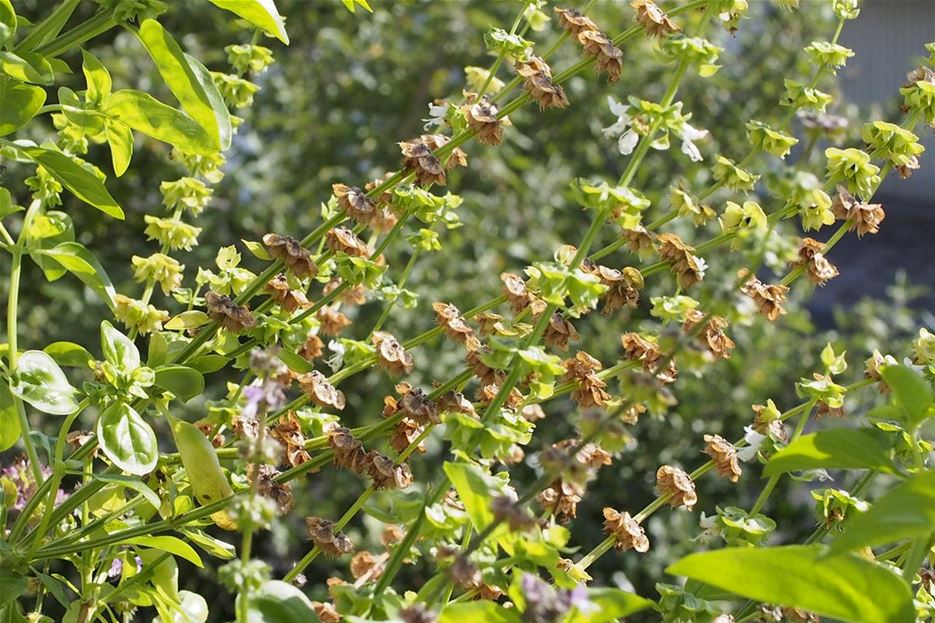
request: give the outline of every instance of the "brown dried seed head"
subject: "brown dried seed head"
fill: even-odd
[[[708,316],[699,310],[690,310],[686,315],[683,325],[683,330],[687,333],[694,331],[698,324],[704,321],[704,326],[698,338],[716,358],[730,358],[730,351],[735,348],[735,343],[728,337],[724,331],[728,326],[728,322],[724,318],[714,315]]]
[[[832,209],[836,218],[848,220],[856,229],[859,238],[868,233],[873,234],[878,233],[880,224],[885,218],[885,212],[881,204],[868,204],[860,202],[843,186],[838,186],[832,205]]]
[[[340,183],[337,183],[332,186],[333,193],[337,199],[339,206],[347,212],[348,216],[357,222],[363,225],[369,225],[375,217],[377,213],[377,209],[372,199],[361,189],[357,187],[350,187]]]
[[[537,497],[540,506],[554,514],[560,523],[565,523],[576,517],[578,503],[581,501],[584,491],[583,486],[567,481],[557,480],[548,488],[542,491]]]
[[[360,580],[364,578],[369,581],[374,581],[380,578],[385,570],[386,556],[377,556],[366,550],[361,550],[352,557],[350,564],[350,571],[355,580]]]
[[[303,343],[297,354],[306,360],[310,361],[319,357],[323,354],[324,343],[322,341],[317,335],[310,334]]]
[[[697,497],[694,484],[689,475],[679,468],[663,464],[657,471],[656,477],[658,490],[663,494],[669,496],[669,504],[673,507],[684,506],[690,511],[697,502]]]
[[[704,266],[700,258],[694,255],[695,249],[683,242],[679,236],[669,233],[663,233],[658,236],[660,258],[669,264],[672,270],[676,274],[679,286],[683,289],[703,280],[704,273]]]
[[[710,456],[714,462],[718,473],[728,479],[732,482],[736,483],[742,474],[741,468],[737,457],[736,450],[731,443],[719,435],[704,435],[705,446],[704,453]]]
[[[317,275],[317,268],[311,258],[310,252],[302,246],[300,242],[291,236],[286,236],[270,233],[263,236],[263,242],[272,257],[282,261],[290,273],[301,279]]]
[[[604,519],[604,533],[615,538],[615,548],[620,551],[632,549],[640,553],[646,553],[650,547],[650,542],[641,525],[626,512],[621,513],[610,507],[605,507],[603,511]]]
[[[329,445],[333,452],[333,463],[337,467],[349,470],[362,475],[368,472],[370,464],[370,457],[364,449],[361,441],[354,437],[350,430],[344,427],[336,427],[327,432]]]
[[[320,332],[325,335],[335,336],[342,332],[345,328],[351,324],[351,320],[344,314],[329,306],[325,306],[318,310],[316,317],[320,323]]]
[[[411,373],[414,363],[413,358],[403,347],[394,336],[386,332],[380,331],[375,331],[372,336],[372,340],[375,346],[378,365],[392,374],[396,375],[407,374]]]
[[[551,316],[543,338],[547,346],[556,348],[562,351],[568,351],[569,340],[577,340],[581,338],[570,321],[564,319],[562,313],[554,312]]]
[[[311,457],[305,449],[305,438],[299,421],[294,411],[289,411],[279,419],[275,426],[270,429],[270,436],[284,445],[286,463],[292,467],[294,467],[309,461]]]
[[[799,251],[799,260],[797,264],[805,267],[808,278],[811,283],[818,286],[823,286],[831,279],[838,276],[839,272],[837,268],[826,259],[823,253],[824,248],[824,244],[807,236],[801,241]]]
[[[562,87],[554,83],[551,76],[551,69],[541,57],[534,56],[524,62],[518,62],[515,66],[516,71],[524,80],[524,85],[532,98],[536,100],[541,109],[552,108],[564,108],[570,105]]]
[[[232,332],[237,333],[253,328],[256,324],[256,319],[246,306],[237,305],[227,296],[219,294],[213,291],[208,291],[205,295],[206,308],[208,316],[219,323],[222,327]]]
[[[599,29],[595,22],[578,10],[573,8],[565,9],[555,7],[554,11],[558,16],[558,20],[560,24],[566,31],[575,36],[584,31],[595,31]]]
[[[312,306],[303,292],[299,290],[294,290],[290,288],[287,278],[284,274],[279,274],[268,281],[266,285],[266,291],[270,294],[272,299],[283,309],[291,313],[298,309]]]
[[[402,489],[408,487],[412,481],[412,475],[408,466],[404,463],[397,465],[392,459],[378,452],[371,452],[371,464],[369,472],[369,476],[373,479],[373,484],[376,489]]]
[[[335,557],[350,553],[354,550],[353,542],[342,532],[335,532],[334,526],[334,522],[318,517],[306,517],[305,521],[309,538],[315,545],[319,547],[324,554],[330,557]]]
[[[332,407],[339,410],[343,410],[346,405],[346,399],[344,393],[333,386],[321,372],[314,370],[313,371],[297,376],[296,379],[300,384],[303,391],[312,401],[322,407]]]
[[[741,287],[741,291],[755,302],[761,314],[765,315],[769,321],[774,321],[781,315],[786,313],[783,305],[789,287],[779,284],[764,284],[759,279],[752,275],[745,269],[740,269],[738,277],[748,279]]]
[[[436,313],[436,321],[439,326],[443,327],[447,336],[469,347],[469,350],[475,350],[479,343],[474,337],[473,329],[469,325],[456,306],[442,302],[434,302],[433,307]]]
[[[326,235],[326,242],[329,248],[336,253],[344,253],[351,257],[367,258],[373,254],[373,250],[365,243],[361,240],[349,229],[342,226],[331,229]]]
[[[484,96],[476,102],[476,95],[465,92],[468,102],[462,108],[469,128],[476,133],[477,138],[480,143],[488,145],[499,145],[502,140],[502,127],[509,124],[507,117],[499,118],[499,108]]]
[[[651,0],[633,0],[630,5],[636,10],[635,19],[646,31],[650,36],[662,37],[668,34],[679,32],[681,29],[669,19],[667,15]]]
[[[323,623],[340,623],[342,617],[333,604],[326,602],[313,601],[312,604],[314,610],[319,619]]]
[[[598,72],[607,74],[608,83],[613,83],[620,79],[622,72],[623,51],[615,46],[609,38],[602,32],[595,30],[589,30],[578,33],[577,38],[587,55],[595,58],[595,62]]]

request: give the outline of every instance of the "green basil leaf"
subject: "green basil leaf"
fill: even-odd
[[[55,281],[68,273],[67,269],[54,259],[43,254],[44,250],[52,249],[59,244],[66,242],[73,242],[75,238],[74,226],[71,217],[66,213],[59,211],[51,210],[46,212],[35,215],[26,233],[27,241],[27,250],[31,259],[39,265],[47,281]]]
[[[248,623],[315,623],[319,620],[310,601],[301,590],[292,585],[282,581],[271,580],[262,584],[250,597]]]
[[[175,537],[164,535],[158,536],[146,536],[136,537],[122,541],[122,543],[155,549],[172,554],[189,561],[199,567],[203,568],[204,566],[200,556],[190,545]]]
[[[138,34],[166,84],[179,101],[183,110],[194,119],[211,139],[214,151],[222,151],[229,148],[232,134],[230,114],[221,96],[208,71],[196,60],[185,54],[172,36],[156,20],[148,19],[142,22]]]
[[[14,394],[40,411],[56,415],[66,415],[74,412],[79,407],[74,397],[77,390],[71,386],[58,364],[46,352],[31,350],[23,353],[20,357],[13,375],[13,382],[10,389]]]
[[[130,374],[142,365],[139,351],[134,343],[126,336],[114,327],[110,322],[105,320],[101,324],[101,345],[103,354],[106,360],[112,364],[119,370],[125,374]]]
[[[48,60],[38,54],[25,52],[18,54],[7,51],[0,51],[0,71],[19,81],[36,84],[51,85],[54,81],[54,73]]]
[[[102,111],[111,116],[115,120],[149,136],[172,145],[185,152],[203,155],[212,155],[218,152],[211,139],[198,123],[185,113],[163,103],[146,93],[134,90],[119,90],[112,94],[103,104]]]
[[[166,365],[155,368],[155,385],[171,392],[182,402],[188,401],[204,392],[205,384],[203,375],[193,368],[180,365]]]
[[[7,42],[12,40],[15,35],[17,27],[17,18],[13,7],[9,0],[0,0],[0,46],[4,46]],[[1,98],[0,101],[6,101]]]
[[[479,532],[493,522],[494,516],[491,506],[491,502],[498,494],[499,490],[494,479],[480,468],[470,464],[461,462],[447,462],[443,465],[445,471],[455,488],[475,529]]]
[[[220,370],[229,362],[228,358],[222,355],[214,354],[207,354],[195,358],[190,361],[191,367],[204,374],[210,374]]]
[[[107,123],[105,127],[105,134],[111,153],[114,172],[117,177],[121,177],[127,169],[132,158],[134,146],[132,131],[129,127],[120,123]]]
[[[58,151],[36,147],[28,147],[19,150],[35,162],[43,166],[50,175],[80,199],[116,219],[124,219],[123,211],[107,190],[103,183],[92,173],[79,164],[77,158],[70,157]]]
[[[199,310],[188,310],[172,318],[164,325],[165,329],[174,331],[179,330],[184,330],[197,328],[205,325],[209,323],[210,319],[206,313]]]
[[[34,117],[46,101],[46,91],[39,87],[21,83],[4,76],[0,76],[0,101],[4,102],[0,109],[0,137],[9,134],[21,127]]]
[[[613,623],[624,617],[652,606],[653,602],[632,593],[627,592],[620,589],[600,587],[600,588],[588,588],[588,599],[595,607],[587,612],[581,612],[576,610],[565,619],[565,623]]]
[[[86,79],[88,99],[94,102],[98,102],[106,98],[111,94],[112,86],[112,82],[111,77],[108,71],[98,59],[86,50],[82,49],[82,70]]]
[[[438,615],[438,623],[464,623],[468,621],[482,621],[486,623],[520,623],[521,619],[519,614],[513,609],[508,609],[492,601],[472,601],[463,603],[454,603],[446,605]]]
[[[20,438],[22,433],[18,410],[15,403],[14,397],[6,381],[0,381],[0,452],[4,451],[12,447]]]
[[[158,495],[149,487],[137,478],[118,474],[106,474],[102,473],[93,475],[93,479],[109,483],[113,483],[137,492],[152,506],[156,509],[160,509],[161,501]]]
[[[59,341],[46,346],[43,350],[53,358],[60,366],[88,368],[89,363],[93,361],[94,357],[83,347],[75,343],[64,341]]]
[[[147,474],[155,468],[159,455],[156,435],[153,430],[132,407],[123,403],[114,403],[101,413],[97,425],[97,435],[103,451],[114,464],[126,472],[137,475]]]
[[[692,554],[676,562],[667,569],[667,573],[687,577],[752,600],[808,610],[823,616],[854,623],[915,623],[915,612],[909,585],[889,569],[853,554],[824,558],[822,547],[793,545],[767,548],[729,548]]]
[[[927,417],[927,413],[935,398],[932,388],[924,378],[906,365],[885,366],[880,372],[883,379],[892,391],[893,404],[904,414],[903,420],[909,427],[914,429]]]
[[[209,0],[215,5],[237,15],[288,45],[289,41],[282,18],[272,0]]]
[[[105,269],[91,252],[81,244],[76,242],[63,242],[52,248],[36,251],[40,255],[51,258],[89,287],[113,310],[116,291],[112,282]]]
[[[192,528],[184,528],[180,531],[196,545],[210,555],[223,560],[231,560],[236,554],[236,548],[232,545],[224,541],[215,538],[200,530]]]
[[[886,471],[893,471],[895,467],[887,449],[878,441],[878,436],[869,431],[857,429],[829,429],[801,436],[773,455],[764,469],[764,476],[772,476],[789,472],[812,469],[878,469]]]
[[[875,502],[868,511],[855,515],[847,522],[845,532],[831,544],[831,553],[839,553],[867,546],[871,547],[901,540],[930,535],[935,531],[935,471],[925,471],[912,476],[892,489]]]

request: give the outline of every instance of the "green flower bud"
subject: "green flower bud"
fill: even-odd
[[[170,212],[181,208],[189,209],[193,216],[198,216],[208,204],[213,193],[213,189],[209,188],[206,184],[192,177],[184,177],[175,181],[165,181],[160,184],[160,191],[163,195],[163,203]]]
[[[808,87],[799,82],[789,79],[784,79],[785,93],[780,102],[781,105],[788,106],[798,109],[800,108],[820,112],[825,112],[826,107],[833,100],[832,96],[817,89]]]
[[[860,149],[852,148],[843,149],[833,148],[828,148],[825,152],[827,163],[828,178],[830,183],[844,182],[851,193],[857,194],[865,199],[869,199],[880,182],[879,167],[871,163],[870,155]]]
[[[161,253],[156,253],[146,258],[134,255],[131,260],[134,270],[134,277],[138,282],[145,283],[150,281],[159,283],[164,294],[168,294],[181,285],[184,268],[177,260]]]
[[[780,158],[785,158],[790,152],[792,147],[799,142],[797,138],[780,131],[774,130],[764,123],[753,120],[746,124],[748,139],[752,145],[758,149]]]
[[[230,45],[224,48],[228,55],[228,62],[241,74],[252,73],[256,74],[261,73],[267,69],[274,61],[271,49],[262,46],[253,44],[245,44],[243,45]]]
[[[831,69],[832,73],[836,73],[837,69],[844,66],[848,58],[854,56],[853,50],[840,45],[829,42],[819,41],[815,41],[804,49],[815,64],[826,66]]]
[[[115,303],[114,316],[129,329],[135,330],[141,334],[146,335],[162,328],[162,323],[168,321],[169,313],[146,304],[141,301],[127,297],[121,294],[117,294],[114,299]]]
[[[144,232],[149,240],[156,240],[164,247],[172,251],[183,249],[187,251],[198,244],[197,237],[202,230],[177,219],[161,218],[145,214],[144,219],[147,225]]]
[[[760,177],[737,166],[733,160],[719,155],[713,168],[713,174],[715,179],[731,190],[740,191],[752,191]]]

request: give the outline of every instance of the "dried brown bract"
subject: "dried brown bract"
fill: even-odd
[[[335,336],[341,333],[345,328],[351,324],[351,320],[344,314],[329,306],[325,306],[318,310],[316,317],[320,324],[320,332],[326,335]]]
[[[256,479],[258,493],[276,502],[282,514],[288,514],[292,510],[294,503],[293,491],[290,482],[280,482],[275,479],[280,472],[272,466],[263,464],[251,464],[248,471],[251,480]]]
[[[309,361],[313,360],[319,357],[323,354],[324,344],[320,337],[314,334],[310,334],[296,353],[303,358]]]
[[[657,239],[660,245],[659,250],[660,256],[663,261],[669,264],[672,270],[676,275],[679,287],[685,289],[703,280],[705,268],[704,261],[694,255],[694,248],[684,243],[679,236],[669,233],[659,234]]]
[[[581,338],[570,321],[566,320],[560,312],[553,312],[546,327],[543,339],[546,345],[564,351],[568,351],[569,341],[572,340],[576,341]]]
[[[406,171],[415,174],[418,184],[423,185],[437,184],[442,186],[446,184],[446,170],[450,170],[456,166],[467,166],[467,155],[459,148],[454,148],[448,155],[444,165],[434,152],[447,144],[450,140],[443,135],[429,134],[412,140],[398,143],[403,155],[403,166]]]
[[[467,102],[462,109],[469,128],[476,133],[477,140],[481,143],[487,145],[499,145],[502,141],[502,127],[510,124],[506,117],[499,117],[499,108],[485,96],[477,99],[476,94],[465,92]]]
[[[630,252],[642,256],[654,251],[654,244],[655,236],[641,225],[639,225],[634,228],[623,230],[623,235],[626,239],[627,243],[627,247]]]
[[[357,187],[351,187],[341,183],[336,183],[332,185],[332,191],[338,202],[338,204],[347,214],[352,219],[358,223],[364,225],[369,225],[373,220],[377,214],[377,209],[373,200],[361,189]]]
[[[760,312],[770,321],[774,321],[781,315],[786,313],[783,305],[789,287],[779,284],[765,284],[756,277],[751,275],[746,269],[741,269],[737,275],[741,278],[747,278],[746,282],[741,286],[741,291],[755,302]]]
[[[360,581],[374,581],[380,578],[385,570],[386,556],[376,556],[372,553],[366,550],[361,550],[352,557],[350,564],[350,571],[355,580]]]
[[[580,502],[584,493],[584,487],[574,482],[559,480],[555,480],[550,487],[542,491],[537,497],[538,504],[555,515],[559,522],[565,523],[576,517],[578,503]]]
[[[567,359],[562,363],[566,370],[564,380],[573,380],[577,382],[577,386],[570,397],[582,408],[605,405],[611,398],[610,394],[605,389],[607,384],[597,376],[596,372],[602,369],[602,364],[586,352],[579,351],[574,358]]]
[[[316,404],[322,407],[332,407],[338,410],[343,410],[346,405],[346,399],[344,393],[333,386],[321,372],[314,370],[313,371],[297,376],[296,379],[299,383],[304,393]]]
[[[669,496],[669,504],[673,507],[684,506],[690,511],[697,502],[697,497],[694,484],[689,475],[679,468],[663,464],[657,471],[656,477],[657,487],[663,495]]]
[[[333,604],[326,602],[313,601],[312,604],[314,610],[319,619],[323,623],[340,623],[342,617]]]
[[[208,291],[205,295],[206,308],[208,316],[219,323],[221,327],[235,333],[239,333],[253,328],[256,324],[256,319],[247,307],[235,304],[228,296],[219,294],[213,291]]]
[[[445,394],[438,401],[438,410],[445,412],[455,412],[464,414],[473,417],[477,417],[477,413],[473,405],[462,393],[453,391]]]
[[[393,431],[389,441],[391,447],[399,453],[404,452],[411,445],[416,442],[423,431],[423,427],[413,420],[409,418],[403,418],[393,427]],[[423,454],[426,450],[424,444],[420,442],[414,450]]]
[[[412,481],[412,475],[409,467],[405,463],[397,464],[390,458],[378,452],[372,452],[370,468],[368,474],[372,478],[375,489],[402,489],[408,487]]]
[[[326,242],[329,249],[336,253],[343,253],[349,256],[363,258],[367,258],[374,252],[370,247],[356,236],[353,231],[345,227],[340,226],[332,229],[326,234]]]
[[[831,279],[838,276],[839,272],[837,268],[826,259],[823,253],[824,248],[824,244],[810,237],[802,239],[798,253],[800,259],[797,264],[805,267],[806,273],[810,282],[817,286],[823,286]]]
[[[410,374],[414,365],[413,357],[407,352],[394,336],[386,332],[380,331],[375,331],[371,338],[376,350],[377,361],[379,366],[394,375]]]
[[[833,200],[832,207],[835,217],[849,221],[855,228],[859,238],[866,234],[878,234],[880,224],[885,218],[885,212],[881,204],[870,204],[859,202],[844,186],[838,186],[836,194]]]
[[[515,532],[522,532],[533,528],[536,524],[535,519],[511,498],[506,496],[498,496],[491,501],[491,508],[498,521],[506,522],[510,529]]]
[[[610,507],[605,507],[603,511],[604,519],[604,533],[615,538],[615,548],[619,551],[632,549],[640,553],[646,553],[650,547],[650,542],[641,525],[626,512],[621,513]]]
[[[658,345],[654,342],[649,340],[634,332],[629,332],[621,335],[621,343],[627,358],[631,360],[639,361],[644,369],[651,372],[655,370],[662,358],[662,353]]]
[[[270,430],[270,436],[281,443],[285,449],[285,460],[289,466],[294,467],[309,461],[311,457],[305,449],[305,438],[298,418],[294,411],[290,411],[280,417],[278,422]]]
[[[719,474],[734,483],[738,481],[742,473],[735,447],[728,441],[719,435],[705,435],[704,440],[706,444],[705,448],[703,452],[711,457]]]
[[[309,538],[326,556],[336,557],[350,553],[354,550],[354,546],[350,539],[342,532],[336,532],[334,522],[320,517],[306,517],[305,521]]]
[[[302,246],[300,242],[291,236],[286,236],[270,233],[263,236],[263,242],[269,252],[270,256],[283,262],[288,272],[301,279],[313,277],[317,274],[317,268],[312,260],[310,252]]]
[[[301,308],[306,308],[312,306],[302,291],[291,289],[285,275],[281,273],[268,281],[266,285],[266,291],[270,294],[272,299],[283,309],[291,313]]]
[[[735,342],[728,337],[724,331],[728,326],[727,320],[719,316],[711,315],[706,318],[705,314],[698,310],[692,310],[687,313],[682,329],[687,333],[694,331],[699,323],[705,322],[698,338],[716,358],[730,358],[730,351],[735,348]]]
[[[443,327],[447,336],[466,346],[469,351],[480,349],[480,343],[475,336],[472,328],[470,327],[458,308],[452,304],[441,302],[434,302],[433,307],[436,314],[436,322],[439,326]]]
[[[603,306],[600,314],[607,316],[625,306],[636,308],[639,302],[640,292],[644,286],[644,281],[642,275],[638,269],[631,267],[626,267],[620,270],[600,265],[587,263],[581,268],[601,279],[601,283],[608,288],[607,292],[602,296]]]
[[[475,377],[480,381],[482,385],[499,385],[506,377],[505,371],[489,367],[482,360],[480,351],[471,351],[467,353],[465,360],[467,364],[472,370]]]
[[[594,58],[596,67],[599,72],[607,75],[608,83],[613,83],[620,79],[622,71],[623,52],[620,48],[616,47],[607,35],[597,30],[587,30],[578,34],[577,39],[584,49],[586,54]]]
[[[632,0],[631,5],[636,11],[634,19],[646,30],[647,34],[657,37],[661,37],[681,31],[680,27],[673,23],[665,13],[651,0]]]
[[[553,108],[564,108],[568,106],[569,102],[562,87],[553,82],[551,69],[543,59],[537,56],[533,56],[527,61],[517,63],[515,67],[517,74],[523,78],[525,88],[539,105],[540,109]]]
[[[595,31],[599,30],[597,24],[578,10],[573,8],[565,9],[555,7],[554,11],[557,14],[559,23],[563,29],[570,33],[571,35],[576,36],[585,31]]]
[[[370,457],[363,447],[362,442],[353,436],[350,430],[344,427],[336,427],[327,433],[329,446],[333,452],[333,462],[336,467],[347,469],[358,474],[364,474],[368,472],[370,465]]]

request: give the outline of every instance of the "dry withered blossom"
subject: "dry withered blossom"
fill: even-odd
[[[632,0],[631,5],[636,11],[634,19],[646,30],[647,34],[657,37],[662,37],[673,33],[680,32],[681,29],[674,23],[669,18],[652,0]]]
[[[283,309],[291,313],[301,308],[306,308],[312,306],[302,291],[291,289],[285,274],[281,273],[268,281],[266,285],[266,291],[270,294],[272,299]]]
[[[582,408],[605,405],[611,398],[610,394],[605,389],[607,384],[597,376],[596,372],[602,369],[602,364],[596,359],[584,351],[579,351],[574,358],[567,359],[562,363],[566,370],[564,380],[573,380],[577,382],[577,386],[570,397]]]
[[[308,537],[327,557],[336,557],[350,553],[354,550],[354,546],[349,537],[342,532],[335,532],[335,525],[333,521],[314,516],[305,518]]]
[[[832,210],[836,218],[846,220],[854,226],[858,237],[862,237],[866,234],[878,234],[880,224],[885,218],[885,212],[881,204],[869,204],[858,201],[844,186],[837,186],[837,192],[832,203]]]
[[[621,513],[610,507],[605,507],[603,511],[604,519],[604,533],[615,538],[615,548],[619,551],[632,549],[640,553],[646,553],[650,547],[650,542],[641,525],[626,512]]]
[[[282,514],[288,514],[292,510],[294,503],[293,492],[291,483],[285,482],[280,482],[275,479],[280,472],[272,466],[264,464],[251,464],[248,468],[248,474],[251,480],[256,479],[258,493],[276,502]]]
[[[625,306],[636,308],[639,302],[640,292],[644,286],[644,281],[642,275],[638,269],[631,267],[626,267],[622,269],[617,269],[585,262],[581,269],[600,278],[602,285],[607,286],[608,290],[602,297],[603,306],[601,311],[602,315],[607,316]]]
[[[344,314],[330,306],[325,306],[318,310],[316,317],[320,324],[320,332],[325,335],[335,336],[342,332],[345,328],[351,324],[351,320]]]
[[[553,312],[546,327],[543,339],[546,345],[564,351],[568,351],[569,341],[572,340],[577,341],[580,337],[572,323],[564,318],[562,314],[558,312]]]
[[[478,100],[476,94],[465,92],[466,103],[461,107],[469,128],[476,133],[477,140],[482,144],[495,146],[502,142],[502,128],[511,124],[507,117],[499,117],[499,108],[484,95]]]
[[[745,282],[741,287],[741,291],[755,302],[760,313],[767,317],[769,321],[774,321],[781,315],[786,313],[783,304],[789,288],[781,284],[765,284],[756,277],[750,274],[748,270],[742,268],[738,273],[738,277],[742,279],[746,278]]]
[[[817,286],[823,286],[831,279],[838,276],[839,272],[837,268],[826,259],[823,253],[824,248],[824,244],[810,237],[802,238],[798,252],[799,258],[797,264],[805,267],[806,273],[808,278],[811,283]]]
[[[633,360],[641,362],[644,369],[651,372],[655,370],[662,358],[662,353],[655,341],[651,341],[634,332],[629,332],[621,335],[621,343],[627,358]]]
[[[326,242],[329,249],[336,253],[343,253],[349,256],[363,258],[368,258],[373,252],[368,245],[361,240],[354,234],[352,230],[342,226],[338,226],[328,231],[326,235]]]
[[[481,360],[481,351],[469,351],[466,356],[465,360],[468,366],[471,368],[474,375],[484,386],[500,384],[506,377],[506,372],[502,370],[489,367]]]
[[[368,473],[370,462],[370,456],[363,447],[362,442],[353,436],[350,430],[344,427],[336,427],[327,432],[329,446],[333,452],[333,462],[336,467],[343,468],[362,475]]]
[[[402,489],[408,487],[412,481],[412,475],[408,465],[404,463],[396,464],[392,459],[387,456],[377,452],[372,452],[368,474],[372,478],[375,489]]]
[[[384,417],[392,417],[398,410],[421,425],[436,424],[440,422],[439,415],[440,405],[428,398],[424,391],[420,388],[414,388],[408,383],[402,382],[395,385],[395,390],[399,397],[398,400],[389,395],[384,398],[384,408],[383,413]]]
[[[411,444],[415,443],[423,431],[423,427],[413,420],[409,418],[403,417],[393,428],[393,433],[390,437],[389,442],[391,447],[399,453],[404,452]],[[423,454],[426,450],[424,444],[420,442],[414,450]]]
[[[620,78],[622,71],[623,52],[620,48],[616,47],[608,36],[599,30],[587,30],[579,33],[577,39],[584,49],[586,54],[594,58],[596,67],[599,72],[607,75],[608,83],[614,83]]]
[[[323,354],[324,344],[320,337],[314,334],[309,334],[298,351],[298,355],[307,360],[311,361],[319,357]]]
[[[553,108],[564,108],[568,106],[569,102],[562,87],[553,82],[551,69],[541,57],[533,56],[526,61],[516,63],[515,68],[517,74],[524,79],[524,86],[531,96],[539,105],[540,109]]]
[[[450,170],[457,166],[467,166],[467,157],[464,151],[456,147],[449,153],[444,164],[434,152],[443,147],[449,142],[448,138],[442,135],[434,134],[426,134],[410,141],[403,141],[398,143],[403,155],[403,167],[407,172],[415,174],[417,183],[421,185],[437,184],[442,186],[446,185],[446,170]]]
[[[478,350],[481,346],[480,341],[475,337],[473,329],[470,327],[458,308],[452,304],[441,302],[434,302],[433,307],[436,314],[436,323],[443,328],[447,336],[464,345],[470,351]]]
[[[704,439],[706,445],[703,452],[711,457],[719,474],[723,476],[732,482],[736,483],[742,475],[742,471],[740,466],[735,447],[730,442],[719,435],[709,435],[705,434]]]
[[[385,555],[376,556],[372,552],[365,550],[361,550],[354,554],[350,563],[350,571],[355,580],[359,581],[374,581],[380,578],[384,572],[387,559]]]
[[[317,268],[311,257],[310,252],[302,246],[300,242],[292,237],[270,233],[263,236],[263,242],[269,252],[270,256],[283,262],[288,272],[301,279],[317,275]]]
[[[414,363],[412,355],[406,352],[403,347],[393,335],[383,331],[375,331],[371,338],[376,350],[377,361],[379,366],[394,375],[408,374],[411,373]]]
[[[375,217],[377,213],[377,208],[373,200],[361,189],[357,187],[351,187],[341,183],[336,183],[332,185],[333,193],[337,200],[340,207],[345,210],[348,216],[356,222],[363,225],[369,225]]]
[[[205,295],[206,308],[208,316],[219,323],[222,327],[232,332],[237,333],[253,328],[256,324],[256,319],[247,307],[235,304],[228,296],[219,294],[213,291],[208,291]]]
[[[728,337],[724,331],[728,326],[726,319],[715,315],[707,316],[698,309],[687,312],[683,326],[683,331],[688,332],[694,331],[699,323],[704,323],[699,339],[716,358],[730,358],[730,351],[735,348],[735,343]]]
[[[651,251],[654,247],[655,235],[647,230],[641,225],[637,225],[636,227],[622,230],[623,236],[626,238],[628,250],[637,255],[642,255]]]
[[[294,467],[309,461],[311,457],[305,449],[305,438],[298,418],[294,411],[289,411],[280,417],[278,421],[269,431],[270,436],[281,443],[285,449],[285,461],[289,466]]]
[[[304,393],[316,404],[322,407],[332,407],[338,410],[343,410],[346,404],[345,396],[343,392],[335,388],[322,373],[317,370],[314,370],[308,373],[297,375],[296,379],[299,383]]]
[[[685,289],[703,280],[706,265],[703,260],[693,254],[695,249],[683,242],[678,235],[670,233],[658,234],[659,250],[660,256],[663,261],[669,264],[672,270],[676,275],[679,287]]]
[[[333,604],[326,602],[311,601],[312,605],[316,615],[322,623],[339,623],[341,620],[341,616]]]
[[[657,487],[662,495],[669,496],[668,503],[673,507],[684,506],[690,511],[697,502],[697,497],[694,484],[689,475],[679,468],[668,465],[663,465],[657,470],[656,479]]]
[[[475,400],[484,404],[489,404],[499,392],[500,388],[498,384],[488,384],[479,387],[475,393]],[[514,386],[507,395],[505,406],[512,409],[519,407],[525,400],[521,392]]]
[[[563,9],[555,6],[554,10],[558,17],[559,24],[568,32],[575,37],[582,32],[600,30],[595,22],[575,8]]]
[[[529,305],[533,296],[527,289],[525,281],[519,276],[513,273],[503,272],[500,276],[503,286],[503,291],[514,313],[519,313]]]
[[[473,405],[462,393],[453,391],[445,394],[438,399],[438,410],[444,412],[455,412],[460,413],[474,417],[477,417],[477,413]]]
[[[549,487],[538,494],[537,500],[541,507],[555,515],[557,520],[562,523],[566,523],[577,516],[577,505],[581,501],[584,491],[584,487],[576,483],[559,479],[553,482]]]

